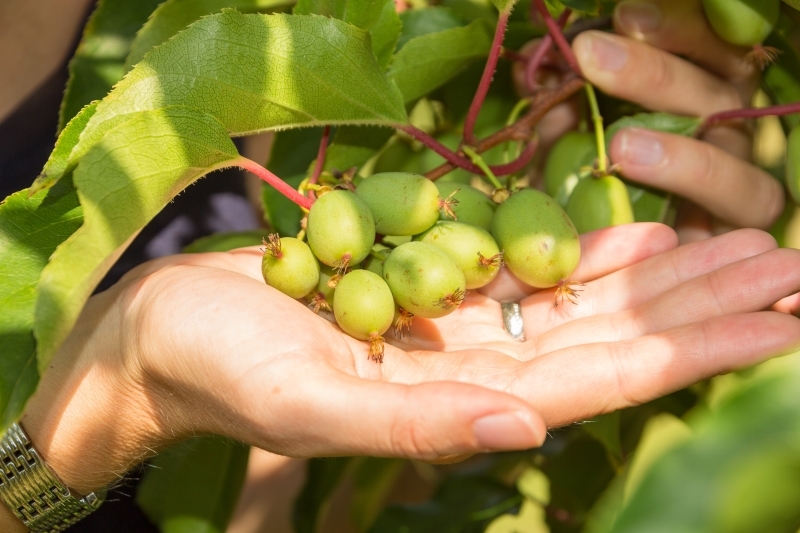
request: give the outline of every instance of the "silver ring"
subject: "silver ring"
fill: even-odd
[[[513,303],[501,303],[501,307],[503,320],[504,328],[513,339],[520,342],[524,342],[525,340],[524,327],[520,304],[511,302]]]

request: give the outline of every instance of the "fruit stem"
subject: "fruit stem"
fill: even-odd
[[[397,124],[395,128],[409,135],[444,158],[448,162],[456,167],[460,167],[475,173],[481,172],[476,166],[472,164],[466,159],[449,149],[434,138],[418,128],[410,124]]]
[[[523,98],[516,104],[509,115],[505,125],[506,127],[510,126],[516,122],[523,111],[531,105],[530,100],[526,98]],[[509,154],[510,146],[510,142],[507,142],[504,149],[504,160],[508,163],[510,158]],[[519,158],[519,153],[515,156]]]
[[[463,146],[462,149],[472,162],[480,168],[489,182],[496,188],[502,188],[504,187],[480,155],[468,146]]]
[[[543,88],[531,97],[531,110],[513,125],[506,127],[479,141],[477,145],[473,147],[477,153],[482,153],[496,146],[511,140],[526,140],[531,138],[533,128],[547,112],[557,105],[567,100],[583,87],[584,81],[576,76],[569,76],[559,86],[552,88]],[[456,168],[461,167],[448,161],[425,174],[430,180],[435,180],[447,174]],[[496,166],[492,170],[497,175],[505,174]],[[534,150],[529,150],[532,157]],[[508,165],[519,164],[519,161]]]
[[[591,111],[592,119],[594,125],[598,156],[598,169],[604,176],[607,172],[607,158],[605,144],[605,136],[603,124],[603,118],[600,112],[596,96],[593,85],[587,82],[585,86]]]
[[[492,44],[486,64],[479,84],[470,106],[468,113],[465,119],[463,135],[466,144],[471,145],[476,144],[477,140],[474,134],[474,129],[477,119],[493,78],[499,57],[502,51],[502,45],[511,9],[500,12]]]
[[[526,66],[525,79],[528,90],[532,91],[536,89],[537,85],[535,76],[548,52],[552,49],[553,41],[552,35],[549,32],[542,40],[539,46],[531,56]],[[559,17],[557,22],[560,28],[563,28],[572,12],[570,8],[566,8]],[[533,3],[530,7],[534,8]]]
[[[800,102],[794,102],[790,103],[758,108],[745,108],[726,111],[710,115],[704,120],[695,133],[695,137],[699,137],[713,125],[717,123],[729,120],[751,118],[759,118],[769,116],[783,116],[796,113],[800,113]]]
[[[558,24],[553,18],[549,12],[543,0],[534,0],[533,4],[543,18],[548,29],[549,33],[564,56],[566,60],[575,73],[582,76],[581,70],[577,60],[567,40]]]
[[[318,182],[324,166],[325,159],[330,133],[330,126],[326,125],[324,128],[318,151],[314,169],[311,176],[308,181],[308,185],[316,185]],[[316,197],[313,187],[309,187],[307,193],[309,198],[315,199]]]
[[[309,210],[313,204],[313,200],[301,194],[273,173],[257,163],[241,155],[230,163],[233,166],[237,166],[252,173],[273,187],[287,198],[300,207]]]

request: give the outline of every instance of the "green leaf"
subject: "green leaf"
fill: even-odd
[[[476,533],[483,532],[488,524],[497,517],[522,504],[522,496],[514,489],[493,479],[482,476],[472,476],[454,475],[445,479],[432,500],[424,503],[387,507],[370,530],[371,533],[396,533],[400,532],[419,533]]]
[[[785,3],[795,9],[800,10],[800,0],[783,0]]]
[[[797,400],[797,392],[800,387],[800,360],[796,355],[785,361],[785,372],[757,380],[730,397],[716,412],[699,416],[692,422],[696,433],[691,439],[659,458],[646,474],[621,513],[613,531],[617,533],[644,531],[651,533],[686,531],[724,531],[728,533],[744,533],[755,531],[770,533],[793,531],[800,522],[800,409]]]
[[[317,533],[327,512],[329,501],[335,490],[353,462],[354,458],[332,458],[312,459],[308,461],[308,465],[306,482],[294,505],[293,512],[293,521],[295,533]]]
[[[329,171],[339,171],[343,172],[353,167],[360,168],[382,148],[394,134],[394,130],[388,128],[370,127],[358,127],[346,126],[338,128],[332,142],[327,151],[324,168]]]
[[[228,9],[222,13],[203,18],[149,53],[114,89],[98,106],[70,157],[70,166],[76,165],[82,156],[112,128],[127,119],[130,114],[175,105],[185,105],[215,115],[233,136],[275,129],[326,124],[394,124],[406,122],[407,118],[401,94],[380,69],[370,49],[368,33],[341,21],[317,16],[241,14]],[[48,175],[47,180],[57,180],[61,174]]]
[[[454,28],[410,39],[395,56],[389,74],[401,91],[405,102],[410,102],[441,86],[458,74],[472,62],[488,55],[493,38],[492,29],[489,23],[482,19],[475,21],[464,27]]]
[[[103,139],[90,150],[72,174],[84,212],[84,223],[73,235],[57,248],[39,281],[34,332],[38,343],[38,361],[40,371],[46,368],[52,355],[71,330],[84,304],[96,286],[133,238],[166,204],[186,187],[210,171],[230,165],[239,156],[225,129],[214,117],[189,108],[172,107],[128,116],[128,120],[107,133]]]
[[[610,153],[610,146],[614,136],[623,128],[633,127],[647,129],[685,136],[693,136],[702,122],[702,118],[680,116],[664,113],[640,113],[635,115],[621,118],[606,128],[605,136],[607,153]],[[670,216],[670,210],[672,206],[671,195],[663,191],[632,184],[628,181],[627,185],[634,212],[634,217],[637,222],[667,222]]]
[[[307,15],[314,14],[332,17],[349,23],[359,28],[369,31],[372,44],[372,49],[380,65],[384,69],[388,66],[395,49],[401,29],[401,23],[393,0],[299,0],[293,12],[300,15]]]
[[[103,98],[124,75],[124,61],[129,52],[134,37],[161,0],[100,0],[86,25],[81,41],[69,65],[69,78],[60,110],[59,123],[59,132],[86,105],[93,101]]]
[[[243,13],[267,13],[291,6],[294,0],[167,0],[160,4],[155,10],[150,18],[137,34],[130,48],[130,52],[125,61],[124,72],[129,71],[135,64],[139,63],[146,53],[169,39],[202,17],[220,12],[225,8],[231,8]]]
[[[383,508],[386,499],[404,468],[409,464],[405,460],[366,457],[361,460],[356,468],[353,477],[354,491],[351,509],[351,516],[358,532],[366,532],[372,525]]]
[[[777,31],[773,31],[763,45],[774,47],[782,51],[779,60],[768,67],[763,75],[762,86],[774,104],[786,104],[800,101],[800,55],[791,42]],[[781,121],[787,133],[800,122],[800,114],[791,114],[781,117]],[[789,25],[793,32],[796,25],[790,23],[783,14],[781,20],[781,26]]]
[[[38,384],[39,375],[36,363],[36,347],[33,332],[36,286],[42,271],[56,247],[81,226],[82,213],[76,192],[69,180],[65,180],[58,186],[30,197],[26,189],[8,197],[0,206],[0,304],[0,412],[0,435],[19,418],[26,403]]]
[[[50,155],[41,174],[36,178],[30,190],[35,193],[43,189],[53,186],[56,181],[53,177],[63,175],[69,166],[69,155],[78,143],[82,132],[95,112],[99,101],[94,101],[82,109],[67,125],[60,133],[53,151]]]
[[[620,411],[614,411],[614,412],[598,416],[591,420],[581,425],[581,427],[584,431],[604,445],[615,464],[619,465],[622,460],[622,450],[620,436]]]
[[[400,14],[400,18],[402,22],[402,32],[397,43],[397,48],[398,52],[410,39],[455,28],[465,25],[464,21],[459,17],[449,8],[437,6],[407,10]]]
[[[219,437],[196,437],[172,447],[152,460],[152,468],[148,469],[138,489],[137,502],[151,521],[158,526],[162,533],[224,533],[233,514],[246,476],[250,447]]]
[[[262,239],[266,238],[268,230],[253,230],[251,231],[233,232],[216,234],[198,239],[184,248],[183,253],[190,253],[223,252],[239,248],[258,245],[262,244]]]

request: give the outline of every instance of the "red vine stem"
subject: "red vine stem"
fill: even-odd
[[[231,165],[240,167],[252,173],[273,187],[294,203],[303,208],[310,209],[313,203],[313,200],[302,195],[300,193],[267,169],[255,162],[243,156],[240,156],[231,162]]]
[[[472,101],[465,120],[463,137],[468,145],[473,145],[478,141],[474,135],[474,129],[478,116],[487,94],[494,75],[499,57],[502,51],[502,45],[510,13],[508,12],[500,12],[490,52],[478,87]]]
[[[572,49],[557,22],[553,19],[544,3],[544,0],[534,0],[535,7],[543,18],[548,29],[548,31],[564,56],[566,60],[575,73],[582,75],[579,65]]]
[[[750,118],[759,118],[767,116],[783,116],[795,113],[800,113],[800,102],[795,102],[791,103],[759,108],[745,108],[726,111],[710,115],[705,119],[696,132],[696,137],[702,135],[708,128],[717,123],[730,120]]]
[[[311,184],[317,184],[323,169],[330,132],[330,126],[325,126],[323,132],[314,169],[308,183]],[[308,189],[307,194],[312,200],[316,199],[315,191]]]
[[[540,44],[527,62],[525,79],[527,88],[531,91],[535,90],[537,86],[535,76],[545,57],[552,48],[553,40],[552,34],[548,33],[542,40]],[[564,27],[572,11],[567,8],[561,14],[557,22],[560,28]]]

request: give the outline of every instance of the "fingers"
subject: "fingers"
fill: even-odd
[[[777,249],[734,263],[688,281],[641,305],[634,309],[591,317],[565,324],[543,335],[537,344],[537,353],[542,354],[569,346],[590,342],[608,342],[626,340],[722,316],[763,310],[787,296],[800,290],[800,270],[796,269],[800,261],[800,251],[788,249]]]
[[[614,23],[617,33],[639,40],[672,53],[685,56],[692,61],[734,83],[744,95],[751,95],[757,85],[758,71],[753,65],[743,59],[750,49],[732,45],[719,38],[708,23],[699,0],[624,0],[617,5],[614,14]]]
[[[783,189],[779,182],[763,170],[705,142],[680,136],[636,128],[629,128],[618,132],[611,144],[611,159],[622,167],[625,177],[644,184],[673,192],[689,199],[724,220],[741,227],[769,228],[782,212],[784,203]]]
[[[527,298],[521,302],[527,337],[534,338],[562,324],[584,317],[627,310],[642,304],[687,281],[732,263],[764,253],[777,247],[775,240],[768,234],[757,230],[745,229],[735,231],[704,241],[686,245],[643,261],[590,283],[581,295],[578,305],[564,305],[554,310],[552,304],[553,290],[542,291]]]
[[[324,377],[318,383],[311,379],[299,384],[293,391],[286,391],[276,405],[265,406],[266,410],[291,414],[264,428],[262,444],[272,451],[308,457],[357,455],[410,458],[431,461],[454,455],[491,451],[527,449],[541,446],[546,435],[546,428],[542,419],[527,403],[516,397],[470,384],[446,382],[409,385],[380,382],[341,375]],[[272,404],[277,400],[271,397],[268,403]]]
[[[550,353],[525,364],[523,376],[514,381],[509,391],[530,401],[543,416],[548,426],[559,426],[606,412],[644,403],[709,377],[759,363],[771,357],[785,354],[800,348],[800,321],[792,316],[770,312],[725,316],[624,342],[586,345]]]
[[[619,36],[596,31],[587,31],[578,36],[572,45],[585,77],[603,91],[617,97],[637,103],[649,109],[693,116],[706,116],[719,111],[741,108],[743,103],[741,95],[733,85],[711,74],[700,67],[647,44]]]

